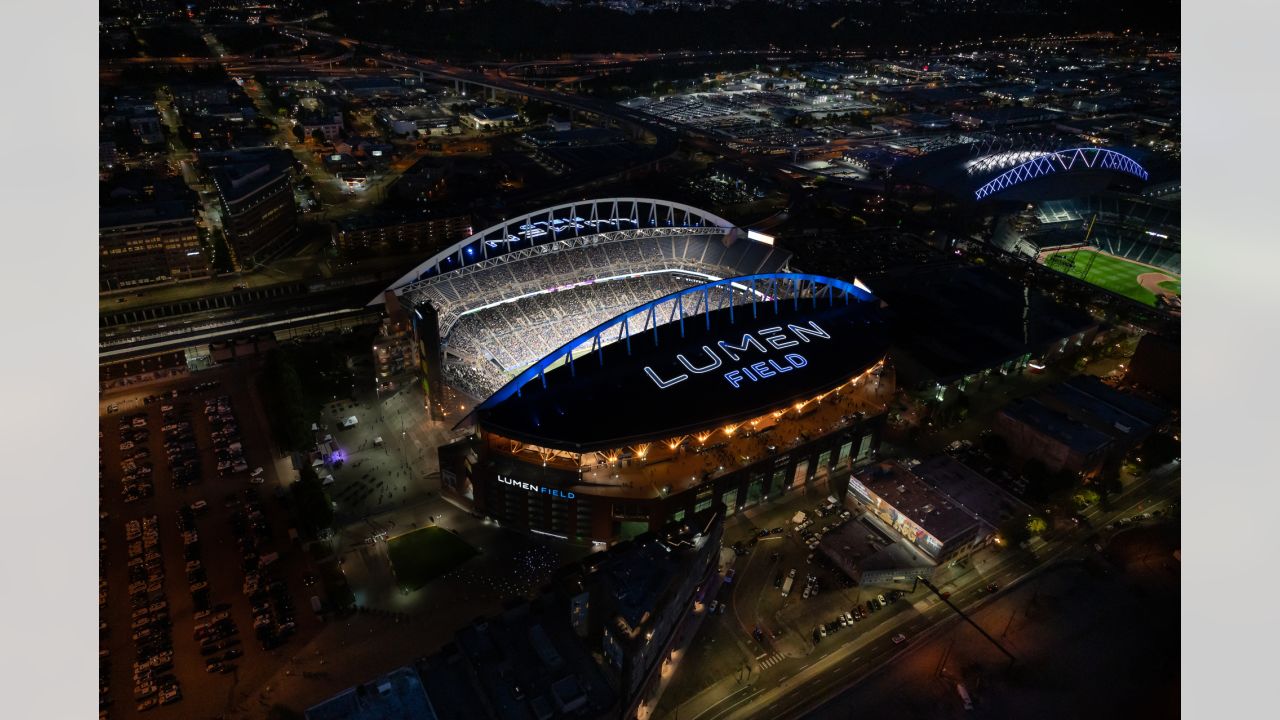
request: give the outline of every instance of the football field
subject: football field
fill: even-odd
[[[1154,307],[1157,293],[1180,296],[1180,277],[1173,273],[1090,249],[1075,249],[1052,253],[1045,256],[1044,263],[1046,267],[1080,279]]]

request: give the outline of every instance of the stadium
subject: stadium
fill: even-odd
[[[429,259],[389,288],[414,318],[429,403],[442,412],[444,386],[468,397],[471,410],[455,427],[461,438],[440,449],[442,491],[455,501],[510,527],[584,544],[616,542],[721,503],[730,514],[837,473],[875,452],[894,380],[884,361],[889,339],[878,300],[860,283],[788,272],[789,254],[753,238],[714,214],[676,203],[641,198],[609,198],[551,207],[486,229]]]
[[[954,144],[935,142],[937,149],[894,168],[892,179],[894,184],[923,186],[968,205],[1010,206],[1047,200],[1082,197],[1113,188],[1136,189],[1149,180],[1149,173],[1129,152],[1093,146],[1077,147],[1062,138],[1035,136],[1009,136],[980,139],[968,136],[956,136]]]
[[[1180,228],[1176,193],[1169,193],[1168,183],[1151,183],[1151,176],[1135,151],[1089,146],[1076,148],[1069,138],[1024,135],[999,137],[954,136],[951,142],[935,142],[935,149],[894,169],[893,182],[898,185],[923,187],[973,212],[999,217],[992,242],[1007,251],[1028,256],[1052,269],[1145,305],[1175,311],[1180,309]]]
[[[1035,203],[1022,212],[1003,220],[997,228],[993,241],[1005,250],[1029,256],[1053,270],[1098,286],[1144,305],[1176,311],[1181,307],[1180,213],[1176,200],[1114,193],[1103,193],[1083,198]]]

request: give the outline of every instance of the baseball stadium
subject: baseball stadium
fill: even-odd
[[[929,187],[973,210],[1000,217],[992,242],[1008,251],[1026,255],[1047,267],[1148,306],[1177,311],[1180,307],[1180,223],[1176,195],[1149,191],[1150,173],[1135,159],[1136,153],[1101,147],[1073,147],[1063,138],[1036,136],[975,137],[959,135],[954,143],[934,142],[938,149],[904,164],[894,172],[894,182]]]
[[[483,230],[429,259],[389,289],[414,318],[430,405],[443,412],[445,390],[468,399],[466,416],[454,425],[458,439],[439,450],[443,491],[456,502],[510,527],[581,544],[616,542],[719,504],[730,514],[828,477],[875,453],[894,379],[884,361],[889,339],[878,301],[862,283],[788,271],[789,254],[712,214],[681,204],[643,198],[608,198],[552,207]]]
[[[1180,217],[1177,204],[1168,200],[1110,193],[1105,193],[1080,199],[1047,201],[1036,204],[997,232],[997,243],[1008,249],[1031,256],[1048,268],[1097,286],[1145,305],[1175,311],[1181,307]]]

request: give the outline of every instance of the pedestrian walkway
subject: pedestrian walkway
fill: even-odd
[[[778,653],[773,653],[758,663],[761,670],[770,668],[786,659],[785,656]]]

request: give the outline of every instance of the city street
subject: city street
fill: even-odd
[[[1102,565],[1065,560],[975,611],[973,618],[1018,658],[1014,664],[968,624],[957,623],[919,643],[859,685],[804,717],[810,720],[844,720],[851,713],[925,719],[1034,717],[1049,720],[1080,718],[1178,717],[1179,637],[1168,629],[1176,625],[1179,613],[1179,564],[1171,555],[1178,546],[1178,521],[1126,532],[1107,547]],[[1133,646],[1148,648],[1150,656],[1137,664],[1116,649]],[[1128,557],[1115,546],[1143,546],[1143,556]],[[975,710],[966,713],[958,687],[962,683]]]
[[[690,655],[690,666],[707,670],[678,678],[661,700],[654,717],[679,717],[704,719],[794,717],[860,679],[903,649],[890,638],[901,631],[910,640],[956,618],[953,612],[922,586],[904,599],[813,647],[808,634],[815,623],[829,621],[837,611],[804,613],[809,627],[791,628],[793,647],[808,648],[790,657],[786,640],[779,643],[781,661],[764,649],[755,650],[749,625],[708,622],[701,632],[706,641]],[[1052,541],[1033,540],[1030,551],[989,549],[972,557],[963,568],[952,568],[935,577],[935,584],[959,607],[971,609],[992,601],[984,589],[991,582],[1009,589],[1058,561],[1093,553],[1092,544],[1106,540],[1115,530],[1104,529],[1112,521],[1164,509],[1177,502],[1180,473],[1177,464],[1161,469],[1129,488],[1125,495],[1112,500],[1115,510],[1105,512],[1096,507],[1083,513],[1091,526]],[[764,597],[748,588],[760,588],[758,582],[742,586],[743,597],[734,593],[730,611],[736,614],[744,597],[753,605],[778,594],[770,585],[762,589]],[[762,511],[787,515],[804,502],[798,497]],[[731,521],[734,530],[726,532],[726,544],[747,536],[741,520]],[[746,570],[740,569],[734,583],[752,583]],[[772,552],[767,543],[761,543],[752,554]],[[846,611],[858,595],[850,588]],[[827,590],[828,597],[845,593]],[[744,665],[752,672],[738,672]]]

